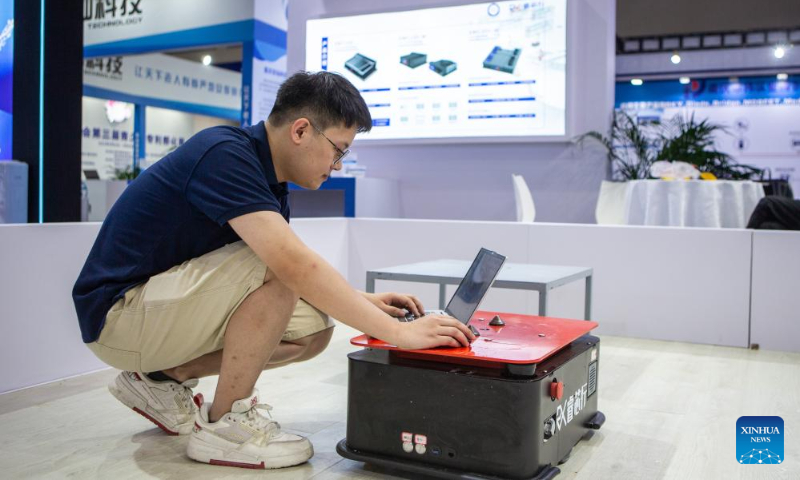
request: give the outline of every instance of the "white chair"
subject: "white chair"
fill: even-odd
[[[512,178],[514,189],[517,221],[524,223],[533,223],[535,218],[535,205],[530,191],[523,177],[518,174],[512,174]]]
[[[628,183],[626,182],[620,182],[602,181],[595,213],[597,223],[603,225],[620,225],[625,224],[625,205]]]

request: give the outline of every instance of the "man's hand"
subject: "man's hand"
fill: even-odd
[[[364,297],[383,311],[388,314],[395,317],[401,317],[405,316],[407,310],[418,317],[424,315],[424,309],[420,300],[415,296],[408,294],[403,294],[391,292],[374,294],[361,292]]]
[[[467,347],[476,338],[466,325],[451,317],[430,314],[411,322],[400,324],[399,338],[395,345],[404,349],[424,349],[442,346],[457,347]]]

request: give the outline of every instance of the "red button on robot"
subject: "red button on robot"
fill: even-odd
[[[557,381],[553,381],[550,386],[550,395],[552,399],[559,400],[563,397],[564,386],[562,382]]]

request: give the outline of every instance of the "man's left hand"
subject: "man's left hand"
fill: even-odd
[[[368,300],[389,315],[396,317],[402,317],[406,315],[406,310],[417,316],[422,316],[424,313],[424,308],[420,300],[413,295],[390,292],[373,294],[367,293],[362,293]]]

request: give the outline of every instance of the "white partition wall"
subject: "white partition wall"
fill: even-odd
[[[717,229],[535,224],[530,226],[529,259],[531,263],[587,265],[594,268],[593,297],[593,319],[600,323],[597,333],[604,334],[744,347],[748,345],[748,312],[749,298],[751,231],[743,230]],[[556,291],[552,298],[552,315],[580,318],[581,292]]]
[[[106,368],[83,344],[71,295],[71,291],[100,228],[100,223],[77,223],[73,224],[44,224],[0,225],[0,366],[0,393]],[[345,276],[347,267],[347,224],[345,219],[292,220],[293,229],[303,241],[320,254]]]
[[[800,285],[800,234],[793,232],[758,232],[742,230],[450,221],[328,218],[292,220],[292,227],[299,237],[343,274],[356,288],[364,289],[366,269],[444,258],[471,260],[481,246],[506,254],[510,262],[593,267],[594,271],[593,292],[593,319],[600,323],[597,333],[624,336],[745,347],[752,341],[767,349],[800,351],[800,305],[796,291]],[[7,226],[0,227],[0,393],[106,367],[82,343],[70,292],[100,227],[98,223]],[[550,291],[549,316],[583,319],[584,284],[579,281]],[[494,288],[482,309],[536,314],[538,306],[537,293]],[[437,305],[438,286],[412,283],[378,281],[377,291],[400,291],[418,294],[427,306]]]
[[[319,254],[332,265],[346,278],[348,265],[348,234],[346,218],[325,218],[323,219],[291,219],[291,226],[293,230],[307,246]]]
[[[106,367],[83,344],[71,295],[71,291],[100,227],[100,223],[77,223],[73,224],[15,225],[0,226],[0,320],[0,393],[92,371]]]
[[[751,343],[758,344],[760,348],[798,352],[800,348],[800,232],[756,231],[753,240],[753,264],[751,320]]]
[[[363,289],[366,269],[444,258],[472,259],[480,247],[486,247],[508,256],[509,262],[590,267],[594,269],[592,319],[600,323],[597,333],[605,334],[744,347],[748,345],[751,231],[675,228],[607,227],[591,225],[535,224],[530,225],[496,222],[444,222],[440,221],[357,219],[350,222],[349,278],[352,284]],[[584,283],[577,282],[552,290],[549,301],[549,317],[583,318]],[[536,293],[494,289],[481,309],[535,313],[539,305]],[[401,282],[381,282],[376,283],[376,290],[408,290],[422,295],[427,305],[436,305],[437,287]]]

